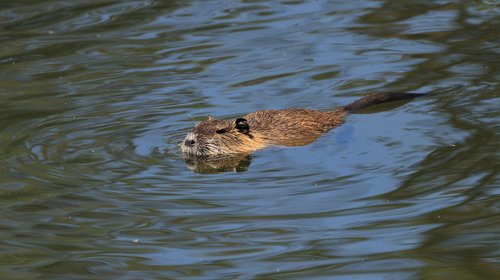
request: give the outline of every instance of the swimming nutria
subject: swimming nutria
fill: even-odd
[[[220,120],[209,116],[208,119],[197,124],[191,133],[190,131],[181,144],[181,148],[184,153],[191,156],[210,156],[240,154],[248,154],[260,149],[270,146],[301,146],[311,143],[324,133],[342,124],[345,116],[351,112],[376,104],[389,101],[408,99],[425,95],[412,93],[379,93],[369,95],[337,110],[324,112],[315,110],[301,109],[260,110],[232,120]]]

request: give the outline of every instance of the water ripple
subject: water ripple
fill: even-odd
[[[360,1],[354,2],[304,1],[44,1],[34,3],[4,3],[0,8],[0,198],[2,204],[0,270],[5,279],[136,278],[241,279],[295,278],[304,279],[405,279],[411,278],[498,279],[498,142],[498,6],[487,1],[463,2]],[[433,91],[431,97],[404,104],[381,106],[348,116],[346,124],[305,147],[268,149],[249,156],[240,172],[193,174],[177,146],[194,124],[209,115],[234,118],[259,109],[295,107],[329,110],[348,103],[371,91]]]

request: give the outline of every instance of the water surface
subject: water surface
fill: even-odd
[[[500,74],[499,5],[493,1],[106,1],[1,1],[0,12],[0,272],[3,279],[431,279],[495,279],[500,277],[499,210],[499,89]],[[329,111],[374,91],[434,92],[432,96],[410,102],[379,106],[348,116],[346,124],[307,146],[294,148],[274,148],[257,152],[238,171],[199,175],[188,168],[177,146],[188,130],[209,115],[231,119],[259,109],[299,107]]]

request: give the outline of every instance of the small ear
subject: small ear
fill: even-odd
[[[235,122],[235,126],[238,131],[242,133],[247,134],[249,133],[249,126],[247,120],[244,118],[237,118]]]

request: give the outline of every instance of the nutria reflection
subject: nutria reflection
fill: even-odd
[[[228,172],[242,172],[247,171],[251,163],[251,156],[248,154],[234,154],[228,155],[209,157],[191,156],[185,156],[185,161],[187,165],[188,169],[194,172],[202,174],[214,174]]]

